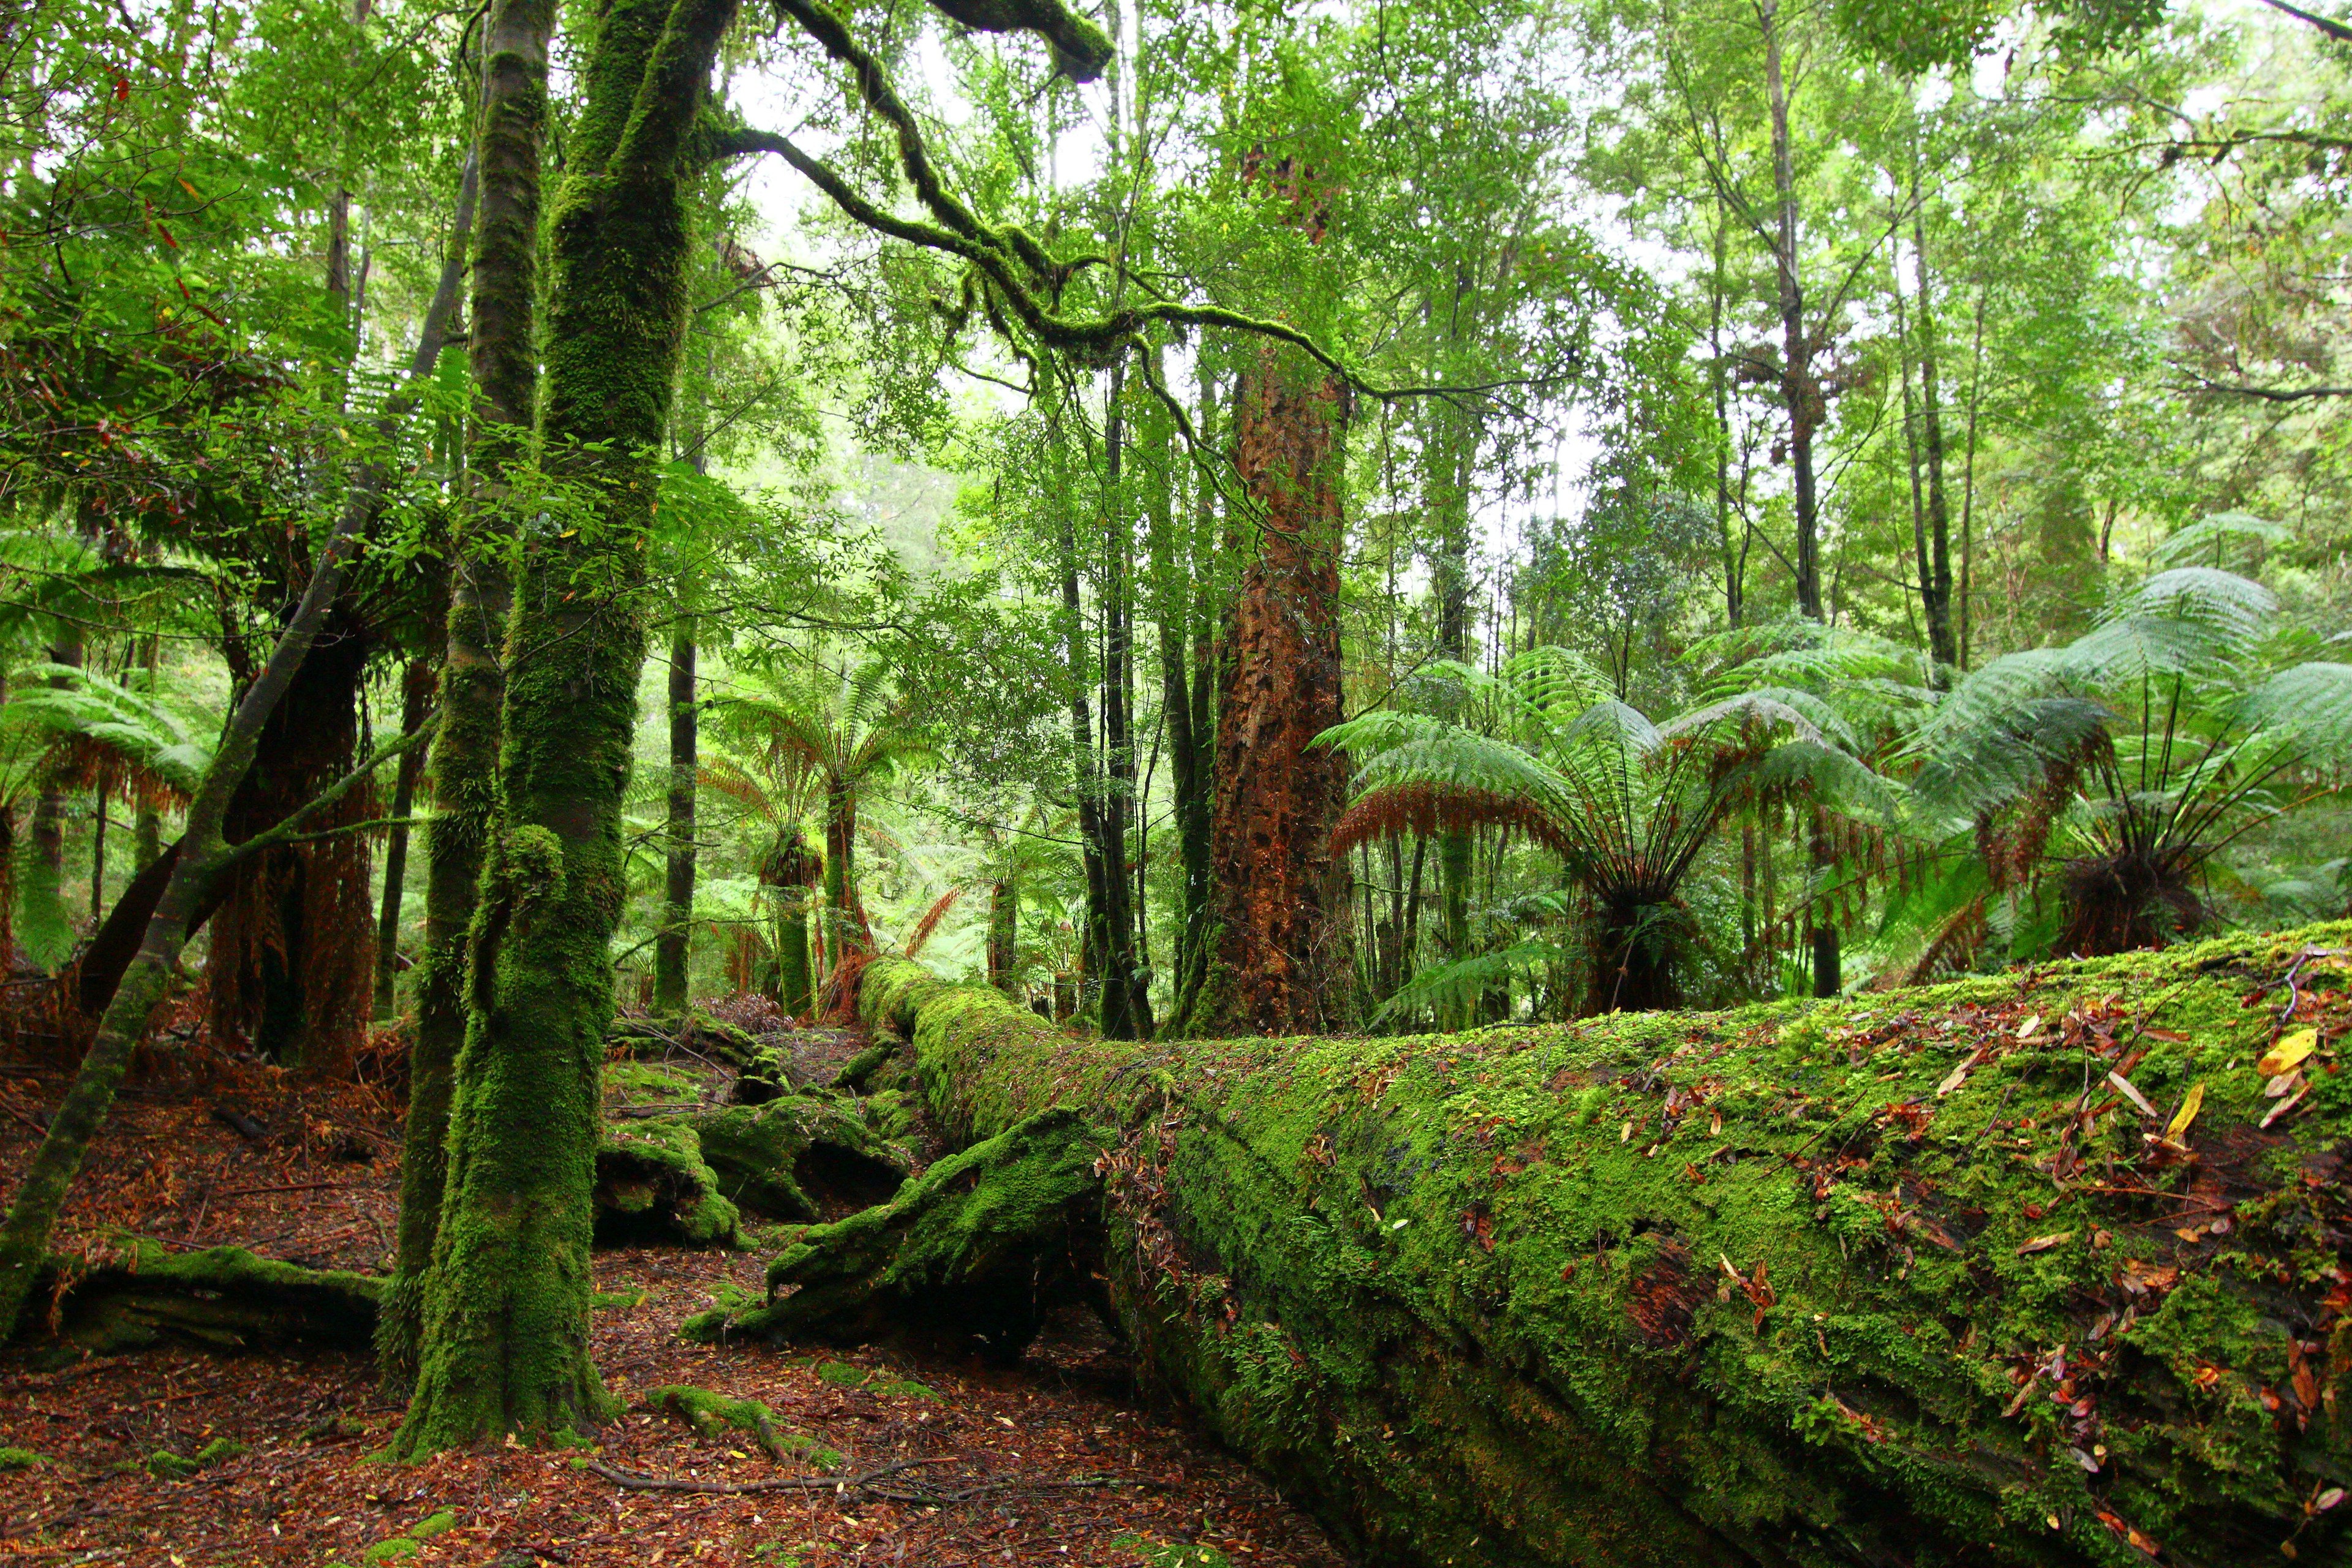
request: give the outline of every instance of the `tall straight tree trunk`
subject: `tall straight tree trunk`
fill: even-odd
[[[1790,422],[1790,449],[1796,529],[1796,591],[1801,613],[1816,621],[1823,619],[1813,438],[1824,414],[1819,384],[1811,370],[1813,348],[1805,330],[1805,300],[1800,265],[1800,229],[1780,0],[1762,0],[1758,11],[1764,42],[1776,212],[1775,259],[1779,316],[1783,338],[1782,394]]]
[[[1461,414],[1443,402],[1433,405],[1426,505],[1440,534],[1433,574],[1438,606],[1438,645],[1446,658],[1466,664],[1470,655],[1469,627],[1470,478],[1476,437],[1464,436]],[[1448,962],[1460,963],[1470,956],[1469,913],[1475,844],[1471,833],[1456,829],[1439,835],[1439,860],[1444,932]],[[1465,1002],[1458,1014],[1440,1019],[1451,1027],[1466,1026],[1474,1003]],[[1459,703],[1449,700],[1446,718],[1460,721]]]
[[[1172,493],[1167,517],[1166,560],[1154,549],[1154,571],[1162,582],[1161,637],[1163,706],[1169,731],[1174,804],[1183,890],[1177,942],[1171,1034],[1190,1034],[1209,968],[1215,896],[1211,838],[1213,810],[1213,746],[1211,585],[1204,569],[1215,524],[1215,487],[1197,467],[1192,471],[1194,496],[1192,547],[1178,556]],[[1197,437],[1204,447],[1214,446],[1215,376],[1203,365],[1195,372],[1200,379]]]
[[[1139,806],[1130,709],[1132,641],[1131,527],[1123,479],[1126,422],[1124,405],[1125,362],[1111,367],[1105,417],[1105,642],[1102,668],[1105,785],[1098,807],[1098,857],[1102,865],[1102,1029],[1107,1038],[1149,1038],[1149,1001],[1139,984],[1136,958],[1136,909],[1128,849],[1129,815]]]
[[[1328,836],[1343,800],[1346,761],[1314,740],[1343,716],[1337,603],[1343,528],[1339,488],[1349,406],[1345,386],[1282,349],[1267,346],[1241,379],[1233,406],[1236,468],[1263,518],[1260,548],[1244,574],[1234,618],[1231,679],[1223,689],[1218,729],[1217,791],[1212,849],[1222,899],[1215,1026],[1232,1032],[1287,1034],[1314,1031],[1331,1021],[1334,993],[1327,975],[1333,871]]]
[[[445,1202],[447,1136],[456,1061],[467,1034],[467,944],[485,857],[499,818],[498,766],[506,686],[503,647],[511,605],[507,476],[527,455],[537,403],[537,271],[549,47],[555,21],[554,0],[498,0],[485,28],[483,95],[477,142],[481,189],[479,221],[460,231],[454,248],[471,257],[468,363],[476,397],[466,440],[467,490],[450,544],[446,639],[436,705],[439,717],[430,759],[436,810],[425,832],[426,879],[424,942],[416,975],[416,1027],[410,1058],[410,1100],[404,1131],[401,1203],[393,1282],[379,1315],[378,1357],[388,1385],[405,1390],[415,1376],[423,1331],[425,1289]]]
[[[377,514],[385,478],[382,466],[366,460],[355,469],[339,516],[309,584],[260,671],[243,692],[189,803],[185,829],[135,956],[113,989],[94,1038],[15,1193],[0,1233],[0,1344],[12,1338],[70,1186],[109,1110],[153,1010],[166,998],[172,974],[212,892],[236,856],[256,852],[226,845],[224,829],[233,798],[253,765],[266,724],[289,690],[328,618],[367,529]],[[453,254],[424,317],[407,385],[388,399],[375,434],[387,441],[415,401],[415,391],[437,360],[455,314],[462,267]],[[458,195],[459,228],[470,223],[476,166],[469,157]],[[335,794],[353,795],[365,774],[353,773],[338,782],[324,797],[302,804],[307,812],[332,805]],[[301,825],[289,818],[272,830],[281,834]]]
[[[1744,551],[1734,550],[1731,534],[1730,430],[1728,421],[1728,381],[1722,334],[1727,289],[1727,254],[1731,217],[1727,205],[1718,195],[1713,246],[1713,265],[1709,279],[1709,306],[1710,388],[1715,423],[1715,503],[1717,526],[1724,575],[1727,626],[1737,630],[1742,624],[1744,603]]]
[[[1936,653],[1933,637],[1935,587],[1928,539],[1918,411],[1913,387],[1913,343],[1901,279],[1897,242],[1890,236],[1888,250],[1902,395],[1904,442],[1911,500],[1914,542],[1914,567],[1925,620],[1930,628],[1928,646],[1931,665],[1939,666],[1944,662]]]
[[[667,687],[669,761],[664,922],[656,945],[655,1000],[657,1010],[682,1012],[688,1004],[690,938],[697,862],[695,839],[698,749],[696,627],[691,616],[682,619],[671,643]]]
[[[590,500],[575,532],[528,538],[508,635],[500,813],[470,942],[468,1026],[450,1107],[446,1194],[430,1275],[415,1391],[394,1451],[409,1458],[516,1432],[561,1432],[599,1420],[611,1409],[588,1352],[594,1153],[601,1131],[601,1068],[613,1001],[609,947],[626,889],[622,816],[646,643],[642,571],[688,306],[691,130],[708,98],[711,66],[734,9],[730,0],[614,0],[584,47],[583,98],[568,136],[566,177],[553,214],[543,434],[546,465]]]
[[[381,1022],[394,1016],[395,986],[398,966],[398,941],[404,905],[409,831],[405,824],[413,810],[425,753],[419,749],[404,753],[398,767],[392,809],[394,826],[389,829],[378,927],[373,993],[374,1016]],[[430,710],[434,679],[431,662],[422,658],[410,660],[404,672],[403,733],[410,733],[421,729]]]
[[[1924,216],[1914,211],[1914,247],[1917,269],[1917,313],[1928,550],[1923,595],[1931,652],[1939,670],[1948,672],[1959,663],[1959,651],[1953,623],[1953,588],[1948,500],[1939,391],[1939,343]]]

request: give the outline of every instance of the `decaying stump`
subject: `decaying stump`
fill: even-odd
[[[1172,1047],[1070,1039],[986,988],[945,986],[911,963],[876,961],[862,983],[866,1017],[908,1032],[932,1112],[967,1155],[940,1163],[890,1205],[808,1231],[773,1267],[769,1304],[704,1316],[699,1331],[860,1337],[906,1321],[971,1321],[1015,1336],[1055,1301],[1105,1293],[1149,1380],[1325,1516],[1372,1562],[1425,1564],[1867,1564],[2342,1562],[2352,1536],[2352,1261],[2343,1165],[2352,1150],[2352,1078],[2336,1071],[2352,1009],[2352,924],[1851,999],[1410,1039],[1213,1041]]]

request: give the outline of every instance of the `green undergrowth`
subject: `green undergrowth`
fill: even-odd
[[[52,1463],[47,1458],[31,1449],[18,1447],[0,1447],[0,1474],[11,1473]]]
[[[990,1140],[1074,1106],[1117,1134],[1105,1161],[1106,1268],[1118,1313],[1153,1378],[1374,1555],[1405,1562],[2206,1563],[2340,1560],[2352,1506],[2320,1506],[2352,1483],[2352,1289],[2342,1163],[2352,1152],[2352,1083],[2338,1069],[2352,996],[2352,925],[2340,924],[1845,999],[1410,1038],[1234,1040],[1144,1046],[1070,1038],[982,987],[949,987],[901,961],[870,964],[860,1000],[868,1021],[908,1030],[932,1113],[957,1141]],[[2310,1056],[2283,1078],[2254,1064],[2314,1026]]]
[[[1230,1568],[1231,1559],[1216,1547],[1194,1542],[1168,1542],[1130,1532],[1115,1537],[1111,1545],[1129,1552],[1148,1568]]]

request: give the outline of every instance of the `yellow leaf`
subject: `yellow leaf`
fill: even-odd
[[[2030,1016],[2021,1025],[2016,1032],[2016,1038],[2022,1040],[2029,1040],[2034,1037],[2041,1029],[2043,1021],[2040,1014],[2036,1014]]]
[[[2205,1085],[2200,1082],[2190,1089],[2167,1127],[2166,1135],[2168,1139],[2178,1139],[2191,1124],[2200,1110],[2205,1092]]]
[[[2300,1064],[2316,1050],[2317,1032],[2315,1027],[2307,1027],[2279,1038],[2257,1064],[2258,1070],[2267,1077],[2275,1077],[2285,1073]]]
[[[2018,1247],[2017,1255],[2022,1257],[2044,1251],[2061,1245],[2071,1239],[2075,1233],[2070,1230],[2033,1237]]]

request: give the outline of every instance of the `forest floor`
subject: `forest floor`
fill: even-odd
[[[1088,1316],[1059,1319],[1015,1367],[908,1347],[809,1354],[685,1342],[676,1326],[725,1285],[761,1289],[761,1253],[641,1247],[597,1252],[594,1354],[609,1388],[628,1408],[586,1451],[509,1447],[399,1467],[378,1458],[402,1416],[359,1352],[224,1355],[163,1348],[40,1370],[24,1349],[0,1353],[0,1444],[40,1458],[0,1474],[0,1559],[35,1565],[151,1564],[184,1568],[387,1563],[506,1568],[697,1563],[797,1568],[866,1563],[941,1568],[1008,1563],[1200,1568],[1229,1563],[1335,1568],[1346,1562],[1304,1514],[1209,1439],[1137,1403],[1125,1355]],[[213,1063],[201,1084],[134,1089],[95,1145],[57,1249],[99,1256],[137,1235],[182,1249],[231,1243],[303,1265],[383,1271],[396,1215],[398,1130],[391,1094],[360,1084],[318,1085],[257,1066]],[[718,1446],[646,1406],[648,1391],[676,1383],[761,1402],[828,1452],[776,1464],[750,1441]],[[0,1178],[13,1187],[63,1078],[0,1063]],[[846,1058],[862,1041],[835,1031],[801,1041],[812,1067]],[[730,1493],[650,1489],[651,1479],[727,1486],[800,1485]],[[807,1485],[819,1473],[866,1479],[844,1487]]]

